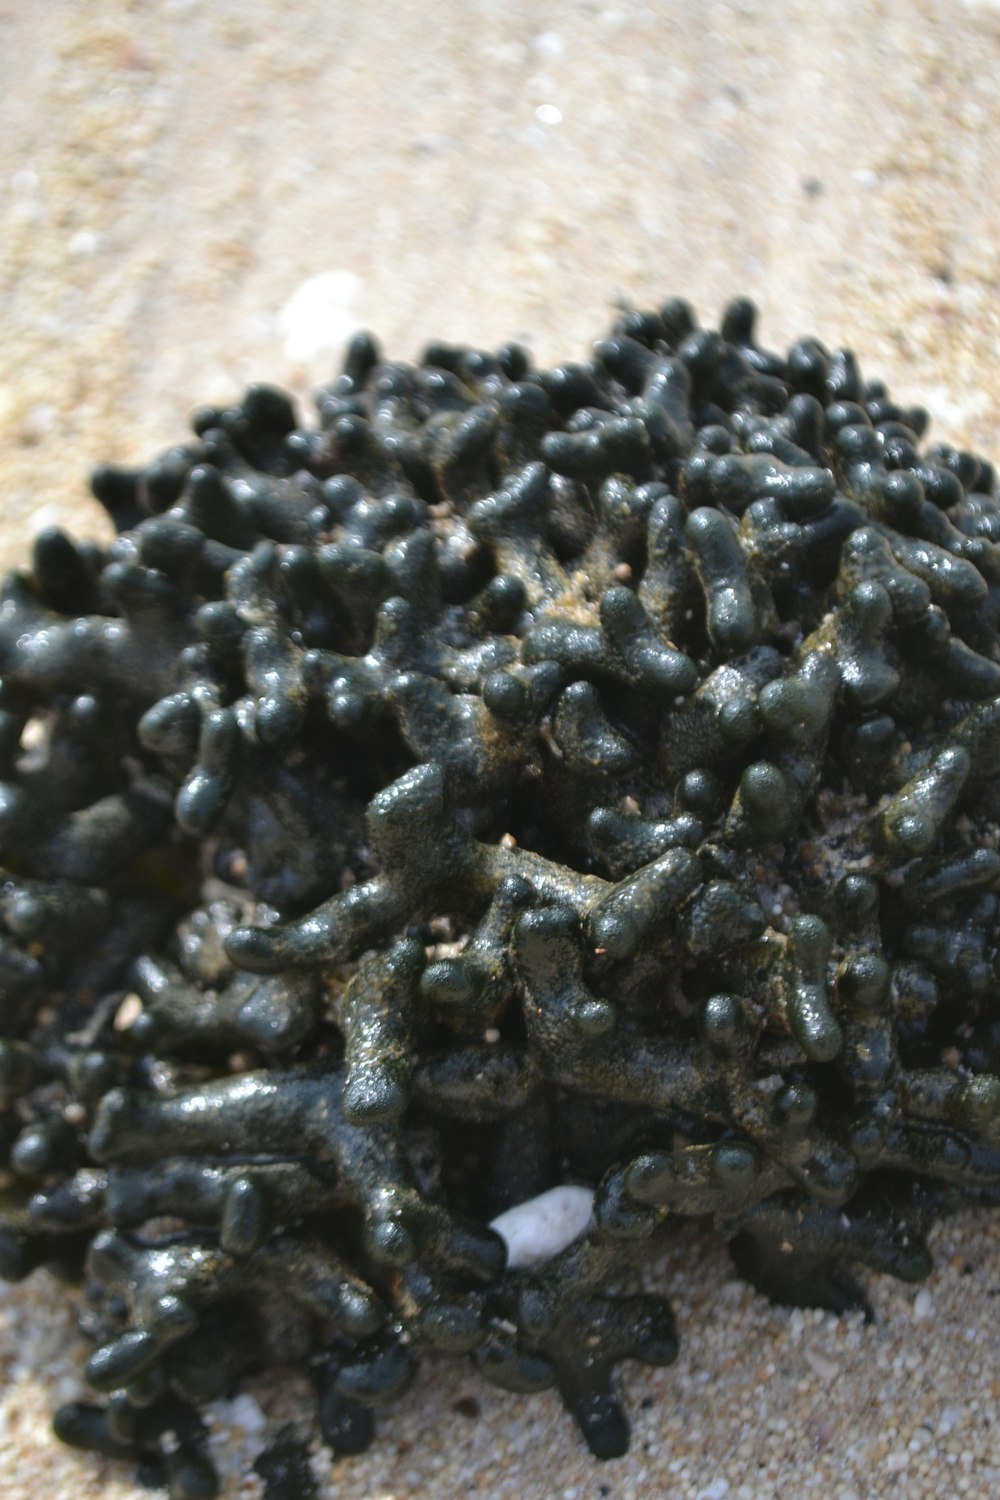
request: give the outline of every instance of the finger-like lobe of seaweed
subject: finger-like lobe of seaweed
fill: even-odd
[[[1000,1197],[1000,1013],[996,1004],[1000,850],[1000,492],[988,461],[924,439],[927,417],[863,378],[853,355],[806,338],[778,356],[756,343],[753,306],[739,299],[711,332],[679,301],[622,316],[588,362],[537,371],[523,349],[429,348],[418,366],[387,362],[363,333],[305,425],[281,391],[255,385],[235,407],[197,412],[193,438],[136,471],[98,469],[92,485],[119,530],[110,547],[43,530],[0,601],[0,1136],[7,1167],[0,1213],[0,1273],[17,1280],[41,1265],[85,1283],[86,1380],[102,1398],[61,1408],[56,1429],[70,1443],[151,1465],[179,1500],[216,1493],[199,1407],[259,1368],[294,1364],[312,1377],[322,1438],[339,1455],[372,1441],[375,1409],[401,1394],[425,1358],[470,1359],[485,1379],[520,1393],[556,1386],[596,1455],[619,1456],[629,1441],[613,1373],[624,1358],[667,1365],[678,1348],[670,1305],[629,1282],[685,1216],[710,1216],[743,1274],[775,1300],[841,1310],[867,1306],[852,1268],[864,1266],[915,1282],[930,1271],[926,1232],[955,1202]],[[558,1186],[593,1194],[590,1223],[550,1259],[512,1258],[493,1220]]]

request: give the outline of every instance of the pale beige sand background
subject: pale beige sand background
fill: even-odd
[[[413,356],[431,336],[489,345],[518,335],[544,360],[581,357],[622,300],[644,306],[681,293],[711,322],[736,291],[758,299],[765,341],[779,345],[805,332],[851,346],[903,398],[932,408],[936,434],[1000,455],[1000,6],[954,0],[621,4],[404,0],[213,0],[0,0],[0,473],[4,561],[16,560],[33,530],[51,521],[92,528],[99,520],[82,483],[94,460],[138,461],[183,436],[187,412],[262,377],[304,391],[335,368],[334,348],[354,325],[371,325],[394,356]],[[877,1326],[770,1308],[733,1279],[719,1246],[687,1232],[658,1277],[675,1298],[684,1336],[680,1362],[668,1372],[622,1371],[635,1431],[629,1459],[598,1468],[585,1454],[553,1396],[523,1402],[490,1390],[465,1369],[435,1370],[382,1424],[372,1455],[335,1467],[316,1449],[325,1497],[408,1500],[419,1495],[693,1500],[985,1496],[1000,1489],[1000,1224],[970,1213],[936,1234],[939,1271],[922,1292],[876,1282]],[[0,1301],[0,1496],[137,1497],[130,1470],[63,1450],[47,1434],[47,1406],[80,1391],[71,1299],[40,1276]],[[212,1412],[227,1497],[259,1492],[239,1474],[302,1393],[283,1376]],[[295,321],[296,292],[315,275],[311,304]],[[454,1409],[465,1396],[479,1402],[478,1420]]]

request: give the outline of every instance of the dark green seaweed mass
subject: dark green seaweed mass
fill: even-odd
[[[469,1358],[485,1378],[515,1392],[557,1387],[598,1457],[622,1454],[629,1430],[613,1390],[619,1360],[669,1364],[678,1347],[669,1304],[633,1290],[635,1269],[685,1216],[709,1216],[744,1274],[773,1299],[841,1310],[865,1305],[852,1265],[919,1281],[930,1270],[926,1231],[956,1201],[1000,1198],[1000,851],[1000,493],[989,463],[948,446],[921,447],[927,418],[862,377],[852,354],[805,338],[780,357],[756,345],[751,304],[734,301],[717,332],[699,329],[684,302],[622,316],[589,361],[539,372],[516,344],[487,353],[435,344],[418,367],[388,362],[362,333],[305,428],[282,392],[256,385],[236,407],[199,411],[193,438],[137,472],[99,469],[92,484],[121,533],[107,548],[42,531],[29,568],[6,579],[0,609],[0,1033],[0,1137],[8,1167],[0,1214],[0,1271],[15,1280],[41,1264],[85,1282],[86,1378],[103,1402],[62,1408],[56,1430],[79,1446],[138,1459],[184,1500],[216,1493],[198,1408],[260,1367],[294,1364],[313,1378],[323,1439],[337,1454],[361,1451],[373,1437],[373,1409],[401,1394],[423,1357]],[[595,1190],[593,1225],[553,1260],[512,1270],[490,1221],[503,1210],[563,1182]]]

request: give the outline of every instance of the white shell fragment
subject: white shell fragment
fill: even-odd
[[[490,1227],[500,1235],[507,1247],[509,1268],[515,1269],[551,1259],[584,1232],[592,1224],[594,1195],[591,1190],[580,1186],[564,1185],[549,1190],[507,1210],[492,1221]]]
[[[357,305],[362,286],[360,277],[350,271],[341,269],[318,273],[308,278],[295,289],[279,315],[279,327],[284,339],[285,357],[297,365],[327,359],[340,351],[358,325]]]

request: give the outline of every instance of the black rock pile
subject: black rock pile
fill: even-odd
[[[921,445],[927,418],[863,379],[852,355],[805,339],[778,356],[757,346],[751,305],[735,301],[714,333],[675,300],[655,312],[623,315],[588,363],[535,371],[524,351],[429,347],[419,368],[388,361],[360,334],[307,428],[280,391],[253,386],[239,405],[197,413],[194,439],[136,472],[100,469],[92,484],[121,533],[109,548],[40,533],[30,569],[7,578],[0,607],[0,1141],[7,1167],[0,1217],[0,1273],[19,1279],[41,1264],[86,1283],[87,1381],[105,1400],[61,1409],[56,1428],[70,1443],[142,1461],[183,1500],[216,1492],[198,1408],[261,1367],[294,1364],[312,1376],[323,1439],[338,1454],[368,1445],[374,1408],[400,1394],[424,1356],[470,1358],[488,1381],[521,1392],[557,1386],[597,1456],[618,1456],[629,1440],[612,1381],[619,1360],[670,1363],[677,1341],[666,1301],[628,1290],[630,1273],[686,1215],[711,1216],[743,1273],[774,1299],[841,1310],[864,1305],[854,1263],[916,1281],[929,1271],[926,1230],[956,1200],[1000,1197],[1000,1016],[997,951],[1000,886],[1000,495],[991,465],[963,451]],[[552,1259],[510,1267],[494,1217],[562,1183],[594,1191],[592,1222]]]

